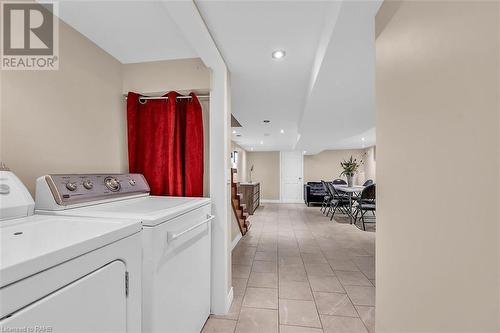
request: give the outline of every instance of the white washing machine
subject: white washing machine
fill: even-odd
[[[142,237],[143,251],[142,327],[144,332],[156,332],[189,333],[200,332],[210,313],[211,243],[211,206],[209,198],[164,197],[149,195],[149,186],[141,174],[122,174],[102,175],[92,174],[90,175],[51,175],[42,177],[37,180],[36,196],[36,213],[63,216],[88,216],[104,218],[126,218],[141,219],[143,227]]]
[[[139,332],[141,328],[141,221],[131,219],[125,220],[84,217],[73,217],[33,215],[34,202],[26,188],[14,174],[8,171],[0,171],[0,332]]]

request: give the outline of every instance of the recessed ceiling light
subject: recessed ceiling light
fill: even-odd
[[[365,141],[365,138],[363,137],[362,136],[361,141]]]
[[[282,134],[284,134],[284,129],[281,129],[280,132]]]
[[[235,134],[236,134],[236,130],[233,130],[232,133]]]
[[[265,143],[261,140],[260,143],[262,145]]]
[[[304,156],[307,152],[305,149],[303,152]]]
[[[272,54],[272,58],[275,59],[282,59],[286,54],[287,53],[283,50],[275,50]]]
[[[262,121],[267,124],[270,123],[270,120],[265,119],[265,120]]]

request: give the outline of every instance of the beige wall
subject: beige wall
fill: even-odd
[[[194,91],[204,95],[208,94],[210,89],[210,71],[199,58],[193,59],[171,60],[142,63],[126,64],[122,65],[123,77],[122,89],[125,95],[130,91],[140,93],[156,95],[165,93],[169,91],[177,91],[184,94]],[[200,99],[203,115],[204,141],[204,196],[208,197],[210,192],[209,171],[209,99]]]
[[[377,214],[377,332],[499,332],[499,269],[500,265],[499,246],[499,171],[500,127],[499,84],[500,4],[496,2],[449,2],[403,1],[376,41],[377,153]]]
[[[261,199],[268,200],[280,200],[280,153],[276,151],[271,152],[247,152],[247,169],[249,174],[251,166],[254,165],[254,170],[251,177],[253,182],[260,182],[261,190]]]
[[[210,72],[199,59],[191,59],[123,65],[72,28],[60,21],[60,67],[58,71],[1,71],[1,94],[0,157],[21,179],[34,194],[35,178],[48,173],[128,172],[125,101],[122,94],[128,91],[153,92],[176,90],[183,92],[194,90],[206,94],[210,89]],[[205,195],[209,195],[209,109],[207,100],[201,100],[205,133]]]
[[[60,21],[60,65],[58,71],[3,71],[1,79],[1,133],[0,146],[1,158],[19,177],[34,195],[36,177],[49,173],[120,172],[127,172],[126,124],[124,114],[124,103],[122,95],[122,72],[120,63],[80,34],[64,23]]]
[[[354,149],[350,150],[326,150],[314,155],[304,155],[304,181],[307,182],[311,181],[332,180],[337,178],[341,178],[345,179],[345,176],[340,176],[342,169],[340,163],[345,160],[350,158],[350,155],[359,160],[365,160],[366,154],[365,150],[361,149]],[[354,179],[356,184],[363,183],[365,178],[364,164]]]
[[[132,91],[139,93],[161,93],[172,90],[181,91],[200,91],[205,92],[210,89],[210,71],[198,57],[194,59],[188,59],[161,61],[150,62],[146,63],[123,64],[123,92],[126,93]]]
[[[365,148],[364,155],[364,160],[363,158],[364,164],[364,169],[363,167],[364,173],[364,180],[372,179],[372,180],[376,181],[376,146],[373,146],[366,149]]]

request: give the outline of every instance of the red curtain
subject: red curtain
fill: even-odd
[[[127,101],[128,144],[129,166],[129,173],[143,173],[149,184],[153,195],[184,196],[203,196],[203,123],[201,106],[195,94],[191,93],[191,98],[178,99],[179,93],[173,92],[164,95],[169,99],[147,100],[139,100],[141,95],[129,91]]]

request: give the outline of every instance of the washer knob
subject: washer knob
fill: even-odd
[[[131,186],[135,186],[136,185],[136,181],[134,179],[130,179],[129,182],[129,183]]]
[[[74,182],[69,182],[66,184],[66,188],[70,191],[75,191],[77,188],[77,184]]]
[[[84,188],[88,190],[92,189],[94,185],[92,181],[90,180],[85,180],[83,183]]]
[[[119,182],[116,178],[112,177],[106,177],[104,181],[107,188],[113,192],[119,191],[121,187],[120,183]]]

